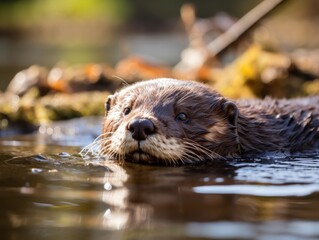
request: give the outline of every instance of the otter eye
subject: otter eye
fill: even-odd
[[[176,120],[178,120],[184,122],[188,120],[188,116],[184,113],[182,113],[184,112],[180,113],[176,116]]]
[[[131,108],[127,107],[126,107],[123,112],[125,114],[123,115],[127,115],[131,112]]]

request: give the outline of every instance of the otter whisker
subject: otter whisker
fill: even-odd
[[[168,156],[168,158],[164,158],[164,160],[167,167],[168,165],[168,164],[175,161],[175,159],[173,155],[171,154],[173,153],[167,152]]]
[[[112,77],[117,79],[121,81],[124,86],[129,86],[130,85],[125,79],[121,77],[116,75],[112,75]]]
[[[197,151],[198,152],[205,154],[203,155],[207,155],[210,156],[206,153],[208,152],[206,152],[201,149],[197,148],[193,146],[188,146],[185,150],[189,152],[194,155],[201,160],[204,160],[204,157],[200,155],[195,153],[193,150]]]
[[[208,159],[214,160],[217,159],[222,159],[224,158],[219,155],[213,152],[208,152],[203,149],[195,148],[194,149],[194,150],[198,150],[200,152],[204,154],[204,156],[201,156],[201,160],[203,160],[207,159],[208,156]],[[206,155],[206,159],[205,157]]]
[[[101,134],[96,137],[93,142],[98,140],[105,136],[106,135],[110,135],[114,133],[115,132],[105,132]]]
[[[193,149],[186,148],[185,151],[187,154],[187,156],[189,156],[193,158],[194,158],[194,156],[201,161],[205,160],[204,159],[203,157],[199,155],[192,151],[191,150]]]
[[[185,160],[182,158],[186,155],[183,156],[178,158],[177,160],[183,164],[185,164]]]
[[[85,156],[90,153],[93,154],[99,155],[100,151],[100,149],[101,145],[107,143],[111,141],[111,139],[98,139],[100,140],[96,140],[90,144],[89,144],[82,149],[79,153],[80,154]]]
[[[112,151],[116,151],[115,150],[111,148],[107,145],[103,145],[101,149],[100,147],[100,151],[102,155],[106,154]]]
[[[220,158],[224,158],[215,152],[205,147],[194,141],[190,139],[185,139],[185,142],[183,143],[189,144],[189,145],[194,147],[195,145],[199,150],[204,151],[210,154],[212,154]]]
[[[181,98],[176,101],[178,102],[176,103],[181,104],[185,101],[194,96],[193,95],[192,93],[188,93],[186,94]]]
[[[110,150],[102,153],[104,154],[102,156],[108,159],[113,159],[115,154],[117,154],[112,150]]]
[[[109,146],[104,144],[108,142],[102,142],[104,143],[100,145],[100,151],[99,149],[100,155],[104,156],[106,154],[112,150],[108,147]]]
[[[101,134],[95,138],[93,142],[84,147],[79,153],[80,154],[85,156],[92,151],[92,148],[96,145],[100,143],[106,139],[103,138],[105,135],[112,134],[112,132],[105,132]]]
[[[124,145],[127,143],[123,144],[125,143],[123,141],[122,144],[120,146],[123,150],[123,152],[121,153],[119,153],[118,159],[120,162],[124,162],[125,158],[127,155],[127,149],[124,147],[122,146]]]
[[[194,143],[184,142],[185,146],[186,144],[187,149],[192,150],[192,149],[196,150],[205,154],[207,153],[207,150],[205,149],[203,149],[199,147]]]
[[[93,147],[96,146],[97,146],[103,143],[108,143],[108,142],[112,140],[110,139],[100,139],[98,140],[97,140],[91,143],[84,147],[84,149],[87,149],[93,146]]]
[[[199,160],[200,158],[199,159],[197,155],[197,159],[195,155],[194,157],[194,153],[190,151],[190,152],[187,150],[185,150],[185,152],[182,158],[180,159],[184,162],[186,161],[187,163],[191,163],[198,162],[198,158]]]
[[[124,163],[126,155],[127,155],[127,148],[124,147],[128,144],[126,143],[128,142],[124,141],[118,146],[118,149],[122,149],[122,152],[117,151],[115,154],[116,154],[116,157],[119,162]],[[115,153],[115,150],[114,151]]]
[[[182,164],[185,164],[184,160],[181,158],[178,160],[182,162]]]
[[[86,154],[91,151],[92,147],[93,147],[98,143],[95,142],[93,142],[87,145],[83,148],[81,150],[79,153],[81,155]]]
[[[183,143],[186,144],[188,146],[192,147],[193,149],[198,151],[202,153],[208,157],[210,159],[217,159],[215,158],[222,159],[226,159],[215,152],[211,151],[211,150],[204,147],[205,146],[199,145],[199,144],[188,139],[186,139],[188,140]]]

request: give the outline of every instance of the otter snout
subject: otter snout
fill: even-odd
[[[132,138],[138,141],[146,140],[147,137],[155,132],[155,128],[153,123],[151,120],[143,118],[137,118],[130,121],[127,127],[130,132],[131,132],[132,136]]]

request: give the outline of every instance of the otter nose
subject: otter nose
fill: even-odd
[[[153,134],[155,129],[152,121],[148,119],[144,119],[140,118],[141,119],[135,119],[129,122],[128,126],[128,130],[132,133],[132,136],[135,140],[140,141],[144,140],[149,136],[147,135]]]

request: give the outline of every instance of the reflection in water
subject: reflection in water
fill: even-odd
[[[110,161],[100,158],[87,156],[84,160],[78,153],[80,149],[72,146],[43,145],[38,147],[38,137],[26,138],[4,139],[0,141],[0,234],[10,239],[36,239],[40,238],[53,239],[173,239],[191,239],[206,238],[229,239],[277,239],[281,238],[314,239],[318,238],[319,200],[318,180],[319,163],[317,155],[307,158],[281,158],[259,159],[252,161],[242,161],[216,162],[204,165],[177,167],[160,167]]]
[[[316,239],[311,236],[319,236],[319,222],[311,222],[293,221],[289,223],[285,222],[277,221],[271,222],[266,222],[261,225],[254,223],[230,222],[201,223],[192,223],[187,225],[187,231],[189,236],[219,239],[287,239]]]
[[[271,186],[266,186],[244,185],[228,185],[218,186],[214,185],[210,186],[199,186],[193,188],[196,193],[205,194],[239,194],[243,195],[264,196],[276,197],[285,196],[307,196],[313,194],[311,193],[319,192],[319,184],[307,184],[303,185],[299,184],[295,184],[293,185]]]

